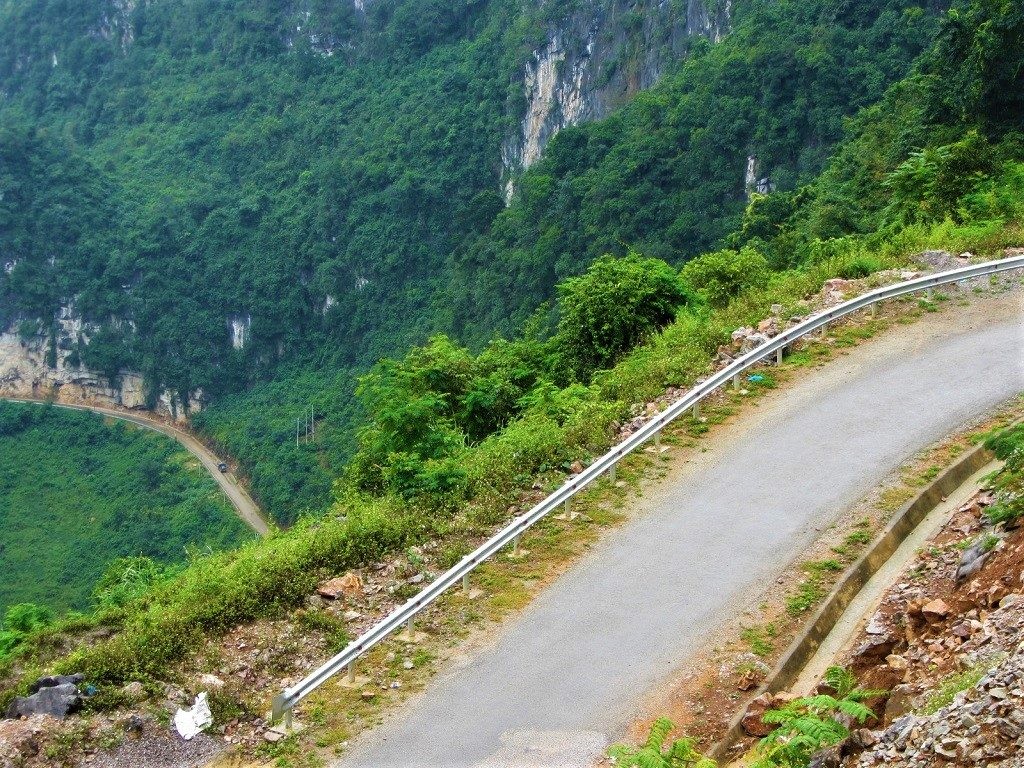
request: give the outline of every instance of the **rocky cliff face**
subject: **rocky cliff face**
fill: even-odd
[[[606,116],[640,90],[653,86],[671,64],[683,56],[695,35],[717,42],[728,30],[731,16],[731,0],[687,0],[678,3],[665,0],[592,0],[582,8],[548,27],[546,44],[536,49],[525,65],[522,75],[523,102],[516,106],[521,117],[517,130],[505,140],[501,151],[506,197],[511,195],[515,177],[539,158],[547,142],[562,128]]]
[[[108,381],[106,377],[79,364],[75,355],[66,353],[79,339],[87,340],[92,329],[82,322],[70,307],[63,307],[55,324],[56,331],[53,343],[48,335],[32,334],[27,336],[14,326],[0,333],[0,396],[23,398],[46,398],[60,402],[132,409],[148,409],[146,388],[142,375],[132,371],[122,371],[115,382]],[[198,390],[190,394],[190,402],[184,406],[175,394],[168,391],[159,393],[152,411],[179,421],[186,421],[189,412],[197,410],[203,402],[203,393]]]

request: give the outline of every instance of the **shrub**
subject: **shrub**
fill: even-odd
[[[704,756],[694,748],[694,740],[686,738],[675,739],[666,749],[665,742],[674,725],[668,718],[660,718],[653,723],[648,737],[643,747],[635,748],[620,744],[609,748],[608,753],[621,768],[715,768],[716,762]]]
[[[862,723],[874,713],[863,702],[868,699],[881,695],[881,691],[863,690],[856,687],[856,680],[848,671],[840,667],[832,667],[826,672],[825,682],[836,691],[835,695],[818,695],[797,699],[778,710],[770,710],[763,715],[764,722],[778,725],[776,729],[758,744],[758,756],[753,768],[806,768],[814,752],[839,743],[849,735],[849,729],[841,721]]]
[[[771,273],[767,259],[753,248],[745,247],[738,251],[727,249],[705,254],[687,263],[683,268],[681,274],[684,281],[713,307],[723,307],[745,290],[766,286]]]
[[[560,317],[556,339],[567,370],[578,379],[586,379],[596,370],[608,368],[640,343],[673,320],[679,307],[686,303],[687,294],[677,274],[662,260],[645,258],[631,251],[625,258],[605,256],[595,261],[584,275],[566,280],[558,286]]]
[[[863,278],[868,276],[883,269],[881,261],[875,257],[869,256],[860,256],[852,260],[839,270],[839,276],[845,279],[854,279]]]

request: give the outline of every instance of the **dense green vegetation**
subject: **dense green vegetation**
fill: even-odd
[[[143,555],[165,564],[185,562],[187,554],[235,547],[249,537],[248,529],[239,521],[217,485],[191,455],[164,436],[119,422],[108,424],[93,414],[0,402],[0,614],[16,604],[37,603],[55,614],[92,607],[92,591],[113,558]]]
[[[166,386],[184,399],[197,387],[216,400],[200,425],[242,459],[258,498],[281,522],[328,505],[330,480],[351,454],[359,409],[350,402],[356,376],[382,355],[395,355],[441,331],[478,352],[496,330],[514,334],[560,283],[603,254],[635,250],[675,265],[720,242],[737,225],[745,204],[743,171],[749,153],[782,190],[812,179],[841,135],[842,119],[879,97],[931,38],[937,22],[933,7],[918,0],[734,1],[734,31],[718,45],[695,45],[691,59],[620,114],[559,136],[544,161],[520,181],[518,198],[506,212],[500,194],[500,144],[522,113],[521,65],[564,15],[588,3],[500,0],[375,0],[362,15],[346,3],[149,2],[125,12],[112,2],[0,1],[0,79],[0,251],[12,270],[0,274],[0,326],[17,320],[25,332],[48,332],[60,304],[71,302],[96,328],[89,341],[53,338],[52,353],[114,376],[126,365],[143,373],[152,393]],[[310,403],[320,409],[322,441],[288,452],[283,435]],[[685,17],[685,2],[660,10],[645,3],[609,23],[627,28],[638,14],[659,15],[667,29]],[[232,349],[227,323],[252,320],[244,350]],[[642,53],[634,43],[620,52],[619,67]]]
[[[748,154],[758,157],[761,175],[769,177],[781,190],[792,190],[816,177],[842,134],[844,119],[881,98],[887,86],[906,72],[915,55],[927,46],[938,24],[925,3],[854,1],[843,2],[753,2],[737,12],[734,30],[720,44],[699,46],[681,68],[608,119],[562,131],[549,145],[542,160],[521,178],[518,196],[481,236],[469,239],[453,256],[458,283],[472,288],[452,297],[458,306],[456,332],[471,339],[498,327],[510,331],[540,302],[549,297],[554,285],[603,253],[622,253],[629,247],[676,264],[717,247],[738,226],[746,204],[743,175]]]
[[[995,484],[998,494],[997,503],[986,510],[986,517],[992,525],[1003,523],[1011,526],[1016,525],[1019,519],[1024,513],[1024,424],[1009,428],[990,437],[986,442],[986,446],[995,452],[997,456],[1005,462],[1003,470],[997,475]]]
[[[440,336],[400,361],[383,361],[362,382],[370,419],[361,436],[359,453],[337,486],[337,498],[329,514],[302,519],[290,530],[251,542],[237,550],[194,559],[183,572],[159,578],[133,599],[103,606],[91,617],[49,627],[23,648],[26,655],[45,654],[49,637],[70,625],[75,631],[100,622],[119,631],[113,639],[81,648],[59,664],[60,669],[82,671],[99,684],[119,684],[135,679],[157,679],[205,633],[216,632],[300,604],[321,579],[425,540],[445,537],[455,549],[503,518],[520,491],[536,481],[547,487],[560,482],[572,461],[588,458],[612,444],[614,421],[628,414],[630,405],[659,395],[666,385],[686,385],[707,371],[711,357],[733,328],[762,318],[776,301],[795,311],[798,301],[861,256],[853,252],[804,269],[773,273],[767,285],[740,290],[727,307],[713,308],[696,300],[682,307],[676,319],[620,359],[612,369],[595,373],[588,383],[559,384],[559,361],[566,354],[558,334],[546,339],[527,336],[495,344],[476,355]],[[494,415],[503,399],[480,398],[480,393],[503,392],[518,381],[526,393],[504,423],[468,443],[465,430],[490,422],[470,415]],[[578,286],[587,288],[573,299],[603,301],[600,264]],[[654,282],[650,287],[652,317],[667,295],[679,298],[678,286]],[[620,272],[643,272],[643,259],[625,259]],[[898,253],[880,253],[882,266],[898,264]],[[409,388],[401,397],[376,399],[397,387]],[[530,372],[532,360],[549,367]],[[391,418],[392,412],[409,409],[402,419]]]

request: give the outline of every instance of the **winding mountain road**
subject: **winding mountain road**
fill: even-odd
[[[486,646],[441,674],[388,721],[366,733],[336,765],[351,768],[584,768],[643,711],[650,695],[671,680],[687,657],[700,650],[707,635],[743,610],[822,530],[911,455],[1024,390],[1024,299],[1018,291],[922,318],[912,326],[896,328],[770,396],[757,407],[745,409],[734,427],[708,441],[708,450],[687,463],[676,462],[668,477],[637,503],[639,511],[496,633]]]
[[[196,457],[221,488],[233,506],[238,517],[255,532],[261,536],[269,533],[271,527],[261,514],[259,508],[244,488],[238,482],[233,473],[223,473],[219,471],[220,458],[193,436],[156,418],[100,406],[58,403],[54,402],[52,406],[66,409],[87,411],[136,424],[161,433],[175,440]],[[0,396],[0,400],[39,404],[49,402],[36,399]]]

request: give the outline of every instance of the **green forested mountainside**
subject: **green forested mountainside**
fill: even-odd
[[[551,417],[560,424],[608,399],[605,374],[622,356],[680,312],[676,324],[707,322],[706,335],[695,334],[691,344],[708,353],[725,340],[725,329],[708,324],[707,312],[722,308],[746,292],[763,295],[789,270],[818,267],[840,258],[844,277],[863,276],[881,267],[880,254],[892,255],[934,242],[949,247],[964,245],[992,250],[1019,236],[1024,193],[1024,8],[1007,0],[971,0],[948,13],[932,45],[919,58],[909,75],[856,117],[825,171],[808,186],[752,196],[734,232],[723,238],[730,248],[707,252],[687,262],[676,278],[665,263],[631,253],[625,258],[602,257],[583,277],[565,279],[558,287],[557,328],[549,336],[531,329],[512,341],[494,340],[477,356],[442,335],[409,352],[404,360],[379,362],[359,386],[368,424],[359,432],[359,449],[347,470],[350,485],[361,492],[418,498],[443,508],[474,497],[470,458],[502,442],[513,455],[529,455],[517,442],[517,432]],[[638,335],[629,342],[611,343],[620,327],[633,327]],[[561,135],[538,174],[563,147]],[[572,132],[583,134],[601,129],[600,124]],[[662,385],[677,384],[675,372]]]
[[[768,254],[775,262],[800,261],[816,243],[853,234],[875,233],[883,239],[902,229],[946,220],[958,224],[1013,220],[1019,200],[1020,162],[1024,155],[1024,7],[1007,0],[974,0],[957,4],[947,17],[933,46],[921,56],[910,75],[888,90],[882,101],[858,114],[823,174],[808,187],[756,199],[746,212],[741,230],[730,238],[732,244],[747,244]]]
[[[82,354],[88,364],[126,365],[144,372],[151,384],[185,392],[199,386],[213,395],[242,386],[273,367],[280,357],[326,353],[336,364],[360,360],[413,339],[438,266],[457,235],[499,207],[497,174],[509,81],[524,38],[511,2],[411,0],[372,3],[365,19],[343,3],[314,3],[309,20],[277,3],[142,2],[114,27],[115,3],[6,2],[0,12],[2,119],[7,132],[34,134],[39,153],[5,165],[4,187],[12,189],[3,224],[2,251],[15,266],[5,281],[7,310],[49,318],[60,301],[76,296],[76,307],[91,321],[105,324],[105,333]],[[232,350],[226,323],[230,315],[253,318],[244,355]],[[45,159],[68,152],[84,155],[93,166],[82,178]],[[64,216],[59,236],[21,219]],[[51,200],[27,189],[51,178],[64,197]],[[107,225],[91,227],[85,242],[78,222],[100,219]],[[97,185],[104,191],[100,214],[90,197]],[[124,323],[110,322],[110,313],[136,324],[137,335]]]
[[[144,555],[164,564],[184,563],[188,553],[234,548],[251,537],[212,478],[189,453],[163,435],[117,422],[108,424],[99,416],[49,407],[0,403],[0,616],[13,604],[36,603],[57,614],[92,607],[91,591],[114,558]]]
[[[481,236],[468,238],[452,257],[455,290],[444,298],[457,307],[455,333],[470,340],[485,338],[492,328],[513,329],[542,301],[550,297],[554,285],[603,253],[623,253],[630,247],[676,264],[718,246],[739,223],[747,200],[743,180],[748,156],[757,157],[759,172],[781,190],[792,190],[816,177],[842,134],[845,119],[881,98],[887,86],[906,72],[914,56],[927,46],[938,24],[929,4],[853,0],[849,2],[753,2],[744,14],[737,12],[735,28],[721,43],[700,45],[682,67],[608,119],[562,131],[547,147],[544,158],[521,178],[518,196]]]
[[[849,126],[849,132],[822,176],[796,193],[753,197],[739,229],[725,238],[736,246],[701,255],[680,270],[637,253],[599,260],[582,274],[559,284],[553,328],[547,312],[538,313],[519,335],[494,340],[477,353],[444,336],[375,366],[359,385],[365,414],[357,454],[336,486],[336,500],[328,514],[301,520],[294,528],[229,552],[194,559],[179,575],[153,579],[153,586],[101,613],[37,632],[20,617],[4,624],[15,655],[0,663],[5,697],[20,683],[17,660],[24,657],[64,672],[79,671],[108,691],[130,680],[161,680],[198,637],[302,604],[322,577],[367,564],[419,541],[440,538],[445,557],[455,562],[533,488],[557,488],[574,461],[587,462],[616,439],[615,425],[669,386],[686,386],[707,373],[717,349],[736,327],[761,320],[779,302],[785,314],[801,312],[801,301],[831,276],[857,277],[900,264],[927,247],[992,255],[1024,239],[1024,157],[1013,125],[1024,72],[1021,8],[1009,0],[966,0],[943,22],[941,31],[909,76]],[[974,169],[953,186],[952,143],[984,141],[992,165]],[[78,631],[101,622],[116,632],[109,641],[80,645],[70,656],[58,659],[52,634]],[[836,210],[860,210],[857,227],[837,227],[837,236],[822,240],[815,228]],[[918,87],[935,76],[960,85],[957,93]],[[773,250],[786,245],[799,265],[786,268]],[[273,402],[281,393],[269,388],[257,390],[253,403]],[[919,147],[900,148],[905,136],[927,137]],[[878,195],[875,205],[860,197],[866,189]],[[950,111],[948,98],[962,105]]]
[[[8,1],[0,4],[0,136],[0,256],[0,319],[45,331],[59,305],[68,302],[99,328],[85,345],[74,339],[55,352],[111,375],[126,366],[143,372],[151,389],[204,390],[217,404],[201,424],[242,459],[261,501],[282,521],[325,504],[329,478],[352,449],[351,397],[356,374],[384,354],[395,355],[441,330],[479,349],[494,331],[513,332],[563,277],[577,274],[603,252],[624,253],[630,246],[677,264],[716,243],[733,228],[744,206],[743,170],[749,153],[783,190],[812,178],[839,137],[842,119],[878,97],[931,39],[937,9],[918,0],[738,1],[732,4],[734,31],[717,45],[697,45],[693,59],[617,117],[562,134],[541,166],[521,180],[519,197],[506,212],[500,195],[501,143],[522,116],[522,66],[553,23],[586,4],[500,0],[375,0],[360,14],[346,3],[145,2],[125,7],[97,2]],[[284,453],[283,432],[311,401],[324,403],[321,449]],[[252,321],[244,350],[233,350],[227,324],[231,319]],[[296,384],[276,391],[313,394],[267,400],[273,384],[237,394],[271,378]],[[627,29],[647,6],[616,21]]]

